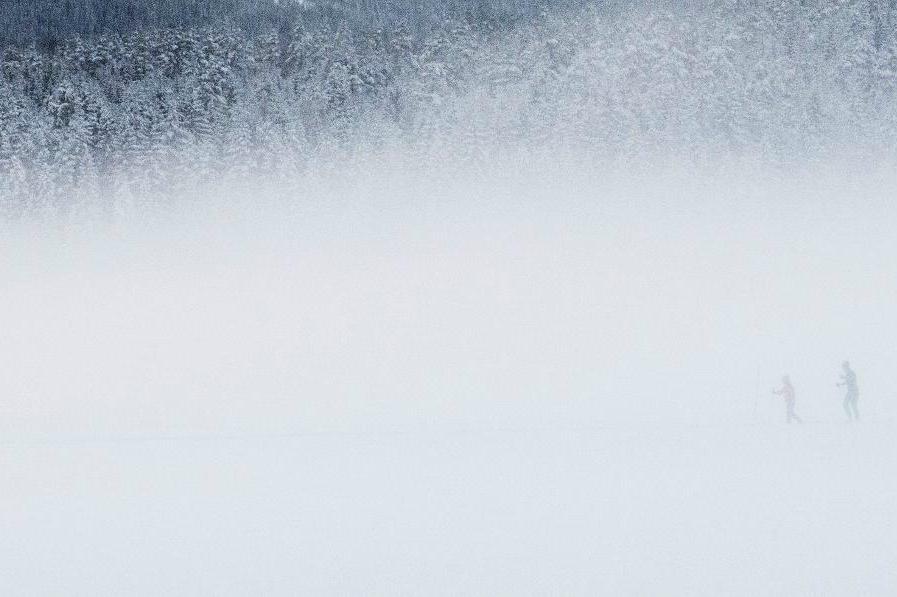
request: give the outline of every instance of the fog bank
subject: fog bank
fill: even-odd
[[[825,169],[799,173],[667,170],[635,182],[618,173],[577,172],[533,164],[531,169],[453,179],[361,169],[352,176],[312,181],[297,195],[219,189],[185,207],[90,226],[12,227],[3,242],[2,349],[5,436],[45,434],[264,433],[371,429],[571,427],[629,423],[778,423],[781,406],[768,392],[788,372],[797,384],[800,409],[810,421],[840,421],[840,390],[834,387],[842,360],[851,359],[860,375],[863,409],[871,418],[893,418],[895,317],[890,306],[895,292],[894,177],[868,168],[846,173]]]

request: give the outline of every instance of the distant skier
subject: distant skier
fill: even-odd
[[[773,390],[774,394],[783,396],[786,406],[786,421],[789,425],[793,421],[800,423],[802,423],[802,419],[795,413],[796,395],[795,390],[788,375],[785,375],[782,379],[782,387],[777,390]]]
[[[856,374],[852,369],[849,362],[845,361],[842,366],[844,372],[841,376],[841,381],[836,385],[840,387],[846,387],[846,394],[843,403],[843,407],[847,415],[849,420],[859,420],[860,417],[857,406],[859,393]]]

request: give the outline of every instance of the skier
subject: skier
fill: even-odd
[[[802,423],[802,419],[796,414],[795,409],[796,397],[795,390],[788,375],[782,377],[782,387],[777,390],[773,390],[774,394],[783,396],[786,404],[786,423],[790,424],[793,420],[799,423]]]
[[[848,361],[845,361],[842,366],[844,372],[841,376],[842,381],[837,384],[838,387],[846,387],[847,392],[843,402],[843,407],[847,415],[849,420],[859,420],[860,417],[857,406],[859,391],[858,392],[857,378]]]

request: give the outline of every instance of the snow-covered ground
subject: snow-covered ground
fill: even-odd
[[[387,433],[327,434],[286,437],[183,437],[2,444],[0,466],[4,478],[0,586],[4,595],[549,595],[889,595],[897,581],[897,489],[893,424],[822,424],[799,427],[687,426]]]
[[[897,499],[894,380],[897,279],[893,174],[836,172],[697,175],[690,170],[636,183],[634,177],[539,171],[534,165],[528,175],[459,179],[365,173],[326,180],[287,201],[264,192],[211,197],[128,221],[14,226],[3,235],[0,262],[0,479],[0,595],[582,594],[677,595],[888,595],[895,585]],[[844,358],[850,358],[860,378],[862,424],[845,424],[835,383]],[[805,426],[784,426],[784,405],[769,393],[784,372],[793,377]]]

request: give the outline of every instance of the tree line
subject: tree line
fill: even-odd
[[[892,16],[872,1],[764,2],[747,8],[732,0],[720,0],[694,10],[650,8],[617,12],[596,4],[555,10],[533,10],[509,21],[464,11],[438,17],[421,26],[400,19],[383,26],[355,26],[350,19],[313,19],[249,30],[234,22],[66,37],[51,49],[32,44],[8,47],[0,56],[0,211],[9,216],[40,209],[65,210],[89,198],[110,202],[163,195],[191,182],[260,174],[293,178],[325,155],[337,160],[396,147],[426,163],[455,161],[474,165],[511,148],[556,155],[560,152],[598,163],[669,156],[691,160],[732,158],[797,159],[834,151],[847,144],[892,154],[897,136],[897,28],[880,26]],[[365,14],[362,2],[343,8]]]
[[[92,37],[105,34],[173,28],[180,29],[226,25],[235,27],[250,34],[258,34],[272,28],[290,29],[299,23],[309,25],[326,21],[344,21],[354,28],[390,26],[402,21],[412,29],[424,28],[441,19],[463,15],[477,19],[514,20],[533,15],[545,7],[582,6],[587,0],[155,0],[149,2],[145,0],[3,0],[0,16],[0,46],[36,44],[40,48],[51,51],[67,38],[73,36]]]

